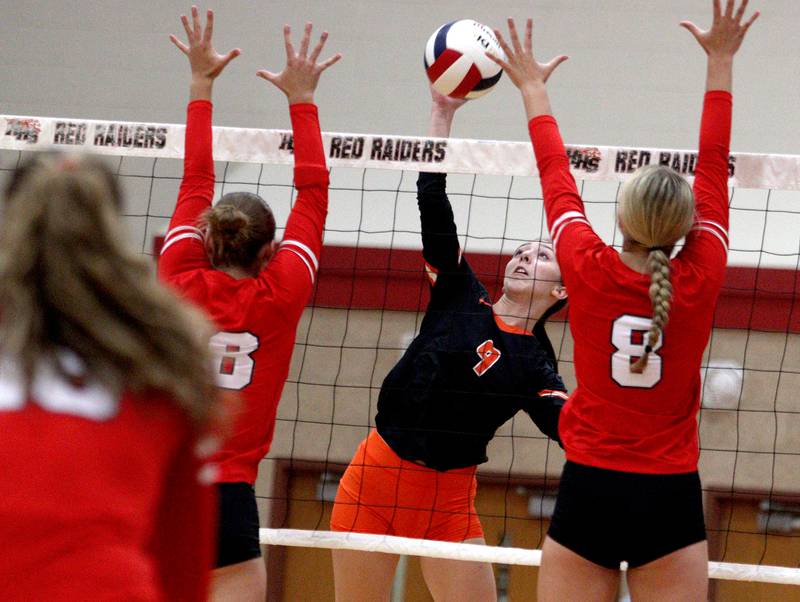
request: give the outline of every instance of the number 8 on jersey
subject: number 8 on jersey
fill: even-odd
[[[612,379],[619,385],[624,387],[645,388],[653,388],[662,378],[662,358],[657,352],[661,348],[663,340],[663,334],[659,338],[649,358],[647,366],[641,374],[631,372],[630,365],[644,354],[646,344],[647,334],[651,326],[652,320],[644,317],[626,314],[616,319],[613,324],[612,333],[612,344],[616,350],[611,356],[611,369]]]
[[[251,354],[258,349],[259,341],[256,336],[248,332],[223,332],[217,333],[210,338],[209,343],[214,362],[214,370],[216,377],[216,385],[222,388],[234,390],[240,390],[251,383],[255,364]]]

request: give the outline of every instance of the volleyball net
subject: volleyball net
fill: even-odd
[[[489,546],[483,547],[398,538],[327,533],[338,480],[357,447],[372,429],[381,382],[417,333],[429,294],[423,267],[415,182],[419,171],[448,172],[447,187],[465,256],[494,299],[499,295],[506,260],[521,242],[548,237],[539,182],[530,143],[325,133],[324,143],[331,173],[330,204],[317,287],[301,322],[289,377],[281,401],[272,452],[263,460],[257,487],[264,543],[307,547],[299,557],[294,548],[270,548],[270,580],[283,580],[283,592],[291,592],[294,573],[305,579],[311,569],[330,576],[328,548],[346,547],[391,552],[494,561],[499,591],[531,593],[534,576],[522,567],[535,564],[553,509],[564,454],[521,413],[501,428],[488,449],[489,462],[479,468],[477,506]],[[800,156],[733,153],[730,158],[731,215],[729,265],[703,367],[703,405],[699,417],[702,477],[713,577],[800,584],[800,281]],[[29,153],[52,148],[86,150],[109,157],[126,194],[125,220],[133,242],[142,253],[154,255],[173,210],[182,174],[183,126],[0,115],[0,181]],[[255,192],[269,201],[281,231],[293,203],[291,131],[214,128],[217,194],[237,190]],[[640,164],[668,164],[691,179],[697,158],[695,151],[571,145],[566,149],[591,223],[606,243],[622,245],[616,221],[616,203],[621,184]],[[781,585],[736,585],[718,582],[711,593],[717,599],[800,598],[800,590]],[[563,316],[556,316],[547,326],[566,385],[573,389],[572,340]],[[408,588],[420,576],[409,569]]]

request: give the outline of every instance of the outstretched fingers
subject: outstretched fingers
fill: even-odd
[[[313,50],[309,58],[312,63],[316,63],[317,60],[323,48],[328,37],[328,32],[324,30],[320,37],[319,41]]]
[[[170,41],[184,54],[188,56],[189,52],[189,47],[180,41],[176,36],[171,34],[169,37]]]
[[[569,58],[567,55],[561,55],[554,58],[544,66],[545,71],[546,75],[545,80],[549,78],[552,73],[558,66]]]
[[[214,18],[214,14],[212,10],[208,8],[206,16],[206,27],[203,33],[203,42],[207,44],[211,43],[213,32]]]
[[[192,30],[189,25],[188,19],[186,15],[181,15],[180,19],[186,33],[188,40],[192,41],[193,34]]]
[[[532,46],[532,35],[533,23],[531,18],[528,18],[526,22],[525,47],[526,51],[532,54],[533,51]]]
[[[510,36],[513,46],[515,53],[518,54],[522,53],[522,48],[513,18],[509,17],[507,20],[509,31]]]
[[[200,39],[202,30],[200,22],[199,13],[196,5],[192,5],[191,9],[193,29],[193,35],[195,40]]]
[[[491,60],[500,66],[504,70],[508,70],[510,66],[509,66],[507,62],[495,54],[490,51],[485,51],[485,55]]]
[[[722,7],[719,2],[719,0],[714,0],[714,24],[722,18]]]
[[[285,49],[287,57],[287,60],[293,59],[296,55],[294,49],[291,39],[291,29],[289,25],[285,24],[283,28],[284,39]]]
[[[226,67],[228,63],[241,54],[241,50],[237,48],[231,50],[222,58],[220,71]]]
[[[280,75],[266,70],[258,70],[256,73],[257,76],[263,79],[272,83],[276,81],[279,76]]]
[[[734,0],[727,0],[726,5],[724,16],[727,18],[732,18],[733,16]]]
[[[342,57],[342,53],[337,53],[324,61],[318,65],[319,71],[321,72],[325,70],[331,66],[339,61]]]
[[[304,29],[304,34],[300,46],[299,57],[303,59],[307,57],[310,40],[311,33],[312,29],[312,23],[306,22]]]
[[[505,54],[506,57],[510,57],[514,54],[503,36],[501,31],[498,29],[494,29],[495,38],[496,37],[501,48]]]
[[[742,27],[743,30],[742,33],[744,35],[750,27],[757,19],[760,15],[760,11],[756,11],[751,17]]]
[[[688,30],[695,38],[699,43],[701,40],[702,30],[698,29],[700,28],[691,21],[682,21],[678,24],[682,27]]]

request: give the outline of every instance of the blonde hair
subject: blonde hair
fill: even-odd
[[[668,321],[673,290],[670,278],[670,255],[673,245],[688,233],[694,221],[694,197],[688,182],[671,168],[663,166],[646,166],[639,169],[622,187],[620,199],[619,218],[626,237],[649,251],[646,267],[651,277],[649,292],[653,309],[653,318],[646,342],[645,352],[631,367],[631,372],[640,373],[646,368],[649,355],[657,343]]]
[[[249,269],[254,268],[261,249],[274,240],[276,224],[273,214],[266,202],[260,196],[246,192],[234,192],[222,196],[215,206],[208,209],[201,218],[200,225],[206,232],[206,241],[211,263],[216,267],[234,266]]]
[[[64,373],[60,358],[62,350],[69,349],[83,361],[88,374],[115,391],[160,392],[170,396],[193,420],[207,420],[217,398],[207,343],[208,326],[201,317],[155,280],[150,263],[127,247],[119,214],[123,200],[114,174],[96,157],[77,158],[55,153],[39,153],[14,171],[5,194],[0,232],[0,337],[3,352],[18,360],[29,387],[39,362],[50,360]]]

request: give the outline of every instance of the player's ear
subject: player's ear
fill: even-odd
[[[272,242],[264,244],[259,252],[258,257],[258,262],[262,265],[266,263],[274,254],[277,249],[278,243],[274,239]]]
[[[563,300],[568,297],[567,288],[563,285],[558,285],[553,287],[550,294],[558,300]]]

